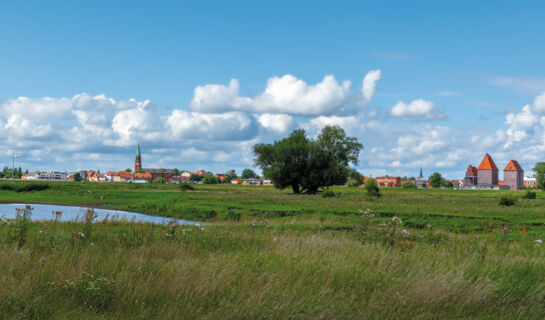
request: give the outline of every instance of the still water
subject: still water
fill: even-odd
[[[53,220],[57,217],[58,221],[80,221],[83,219],[88,208],[84,207],[57,205],[34,204],[30,204],[33,209],[30,219],[34,221]],[[95,221],[102,221],[107,218],[109,220],[124,220],[137,222],[161,224],[167,224],[173,219],[168,217],[152,216],[139,213],[115,210],[107,209],[94,209],[96,218]],[[26,204],[0,204],[0,218],[5,218],[12,219],[16,217],[16,208],[25,208]],[[178,224],[202,224],[201,222],[197,222],[185,220],[177,220]],[[62,215],[57,216],[54,212],[61,211]]]

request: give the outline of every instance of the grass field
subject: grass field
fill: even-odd
[[[0,314],[6,319],[150,319],[433,319],[467,318],[488,319],[543,319],[545,315],[545,249],[535,240],[544,239],[545,200],[540,191],[536,200],[522,199],[523,192],[383,189],[381,199],[367,200],[360,188],[335,188],[336,197],[294,195],[267,187],[235,186],[197,186],[195,191],[181,191],[176,185],[145,185],[70,183],[50,183],[51,187],[42,191],[20,192],[0,189],[0,202],[15,202],[73,204],[135,211],[150,214],[213,222],[200,227],[147,225],[123,222],[76,223],[30,222],[23,218],[0,225]],[[499,205],[500,196],[506,193],[519,198],[516,204],[508,207]]]

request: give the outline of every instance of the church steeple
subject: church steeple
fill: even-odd
[[[142,168],[141,153],[140,148],[140,144],[138,144],[137,147],[137,151],[135,161],[135,165],[134,169],[135,173],[141,170]]]
[[[423,179],[423,175],[422,168],[420,168],[420,173],[418,179],[421,180]]]

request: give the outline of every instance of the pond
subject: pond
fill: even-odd
[[[55,212],[60,211],[63,213],[57,217],[58,221],[82,221],[88,208],[86,207],[58,205],[34,204],[29,204],[33,209],[30,219],[34,221],[55,220],[56,216]],[[168,217],[153,216],[139,213],[115,210],[107,209],[93,209],[96,217],[95,221],[102,221],[105,219],[118,221],[123,220],[146,223],[167,224],[173,219]],[[0,204],[0,218],[5,218],[12,219],[16,218],[16,208],[25,208],[26,204],[14,204]],[[177,224],[204,224],[199,222],[178,219]]]

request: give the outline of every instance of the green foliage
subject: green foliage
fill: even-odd
[[[411,181],[405,181],[401,183],[401,187],[407,189],[416,188],[416,185]]]
[[[199,182],[197,181],[202,181],[203,177],[203,176],[196,174],[191,174],[189,178],[190,181]]]
[[[132,172],[132,169],[128,168],[124,170],[126,171],[124,172]]]
[[[241,175],[241,179],[247,179],[254,178],[258,178],[258,175],[252,170],[247,168],[243,170]]]
[[[326,126],[315,140],[307,139],[304,129],[297,129],[288,137],[270,144],[258,144],[254,146],[255,164],[262,169],[264,176],[270,177],[275,187],[282,189],[291,187],[293,192],[297,194],[303,192],[314,194],[321,188],[336,185],[344,185],[347,181],[349,174],[349,163],[357,164],[358,156],[363,147],[354,137],[347,137],[342,128],[334,126]]]
[[[194,187],[191,185],[187,183],[182,183],[180,184],[179,185],[179,189],[182,191],[187,191],[194,190]]]
[[[335,197],[335,193],[331,190],[329,189],[325,189],[327,190],[324,190],[321,194],[322,197],[327,198]]]
[[[432,188],[439,188],[444,185],[444,182],[441,174],[437,172],[434,172],[430,177],[430,184]]]
[[[78,182],[82,180],[80,172],[76,172],[74,175],[74,181]]]
[[[537,198],[536,193],[535,191],[527,190],[523,197],[525,199],[535,199]]]
[[[10,235],[11,233],[11,240],[17,243],[20,248],[25,244],[28,230],[31,224],[30,220],[32,213],[33,208],[29,205],[26,205],[25,208],[16,208],[16,217],[14,223],[11,224]]]
[[[372,178],[367,178],[364,184],[364,188],[366,192],[367,197],[370,198],[377,198],[381,197],[381,195],[379,187],[377,182],[376,179]]]
[[[223,182],[226,183],[230,183],[232,180],[237,179],[237,175],[234,169],[228,171],[224,174],[224,178]]]
[[[536,164],[532,170],[536,173],[536,188],[543,190],[545,190],[545,162],[538,162]]]
[[[451,189],[455,187],[453,183],[451,182],[453,181],[449,181],[446,185],[446,187]]]
[[[217,184],[221,182],[219,177],[217,177],[210,173],[207,173],[203,178],[203,180],[202,180],[204,184]]]
[[[152,183],[159,184],[165,184],[166,182],[166,180],[162,177],[158,177],[152,181]]]
[[[359,187],[361,185],[361,181],[359,180],[353,179],[349,179],[347,182],[347,186],[350,187]]]
[[[502,195],[500,199],[499,204],[503,206],[511,206],[516,204],[517,200],[513,196],[509,195]]]
[[[240,221],[241,219],[241,213],[232,211],[228,211],[225,217],[226,220],[235,221]]]
[[[1,184],[0,186],[0,190],[6,190],[18,192],[25,192],[42,191],[47,189],[50,188],[50,185],[45,183],[25,182],[26,183],[16,184]]]

